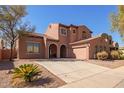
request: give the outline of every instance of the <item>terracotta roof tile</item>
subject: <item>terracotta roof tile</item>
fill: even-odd
[[[28,36],[40,37],[43,37],[43,34],[37,33],[28,33]]]
[[[101,36],[98,36],[90,38],[83,40],[77,41],[72,43],[68,43],[71,45],[72,44],[85,43],[90,41],[91,40],[98,38],[102,37]]]
[[[59,40],[52,37],[45,34],[42,35],[48,39],[53,40],[57,40],[57,41]]]

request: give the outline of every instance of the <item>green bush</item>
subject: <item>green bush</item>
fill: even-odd
[[[100,60],[106,60],[108,57],[108,53],[105,51],[101,51],[103,52],[98,52],[97,54],[97,58]]]
[[[13,79],[20,78],[21,78],[26,82],[31,82],[34,78],[35,76],[36,78],[37,74],[38,76],[41,71],[39,70],[37,65],[29,64],[23,64],[25,65],[20,65],[19,67],[14,69],[13,74]]]
[[[118,51],[116,50],[112,50],[110,54],[112,59],[116,60],[119,59],[120,59],[120,55]]]

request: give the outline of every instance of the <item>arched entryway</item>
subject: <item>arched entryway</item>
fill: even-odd
[[[49,47],[49,58],[57,58],[57,46],[55,44],[51,44]]]
[[[63,44],[60,48],[60,58],[66,58],[66,46],[64,45]]]

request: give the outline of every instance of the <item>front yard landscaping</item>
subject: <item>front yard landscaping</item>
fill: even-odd
[[[112,69],[117,68],[123,66],[124,66],[124,60],[107,60],[109,61],[105,60],[103,61],[101,60],[87,60],[89,61],[85,61],[87,62],[98,65],[105,67],[111,68]]]
[[[105,51],[103,51],[97,52],[96,56],[98,60],[90,60],[87,62],[91,63],[102,66],[114,69],[115,68],[122,66],[124,66],[124,55],[122,51],[120,50],[113,50],[109,52]]]
[[[30,60],[21,60],[12,62],[6,61],[4,61],[0,62],[0,88],[4,88],[15,87],[34,87],[39,88],[37,87],[41,88],[39,87],[44,88],[54,88],[59,87],[65,84],[67,84],[62,80],[58,78],[58,77],[54,75],[45,68],[42,66],[37,64]],[[30,82],[26,83],[20,79],[16,79],[14,82],[12,78],[13,76],[12,72],[14,68],[19,66],[23,64],[33,64],[38,65],[38,68],[42,71],[38,77],[39,78],[35,80],[29,83]]]
[[[49,65],[52,61],[50,63],[48,60],[48,67],[49,68],[44,67],[43,63],[44,64],[47,63],[47,61],[42,62],[40,61],[40,65],[34,62],[39,62],[39,61],[34,60],[30,60],[26,59],[28,60],[17,60],[13,62],[5,61],[0,62],[0,88],[9,88],[14,87],[14,88],[18,87],[23,88],[27,87],[28,88],[55,88],[60,87],[66,84],[66,82],[62,80],[55,75],[46,69],[50,68]],[[66,80],[71,74],[71,73],[70,72],[75,72],[76,71],[81,70],[78,72],[82,73],[80,72],[85,73],[84,68],[87,70],[85,71],[89,70],[84,76],[84,74],[80,77],[84,78],[83,77],[88,74],[93,74],[93,72],[90,73],[91,69],[95,69],[97,68],[93,68],[98,66],[94,66],[97,65],[110,68],[111,69],[117,68],[123,66],[124,66],[124,60],[93,60],[81,61],[79,62],[75,60],[75,62],[69,61],[67,62],[63,61],[53,62],[53,64],[52,65],[56,73],[59,69],[60,72],[59,73],[61,73],[63,71],[63,73],[68,73],[65,71],[70,71],[69,73],[68,77],[64,76],[66,75],[61,76],[61,75],[62,74],[58,74],[60,77],[65,77]],[[38,68],[41,72],[36,79],[31,82],[24,82],[24,80],[20,78],[16,78],[15,80],[11,79],[13,78],[13,71],[15,67],[18,67],[24,64],[33,64],[38,66]],[[90,65],[89,65],[85,63],[96,64],[94,65]],[[74,76],[69,80],[74,79],[75,75]],[[61,69],[65,67],[65,69],[64,70]],[[106,68],[102,68],[100,69],[105,69],[106,71]],[[90,70],[89,67],[90,66],[91,66],[91,68]],[[98,70],[96,71],[99,71],[99,67]],[[58,67],[59,65],[60,67],[60,68]],[[72,69],[72,71],[69,70]],[[98,73],[96,72],[94,72],[94,73]],[[81,64],[82,66],[79,65]],[[72,74],[72,77],[73,75],[73,73]],[[55,69],[56,67],[56,71]]]

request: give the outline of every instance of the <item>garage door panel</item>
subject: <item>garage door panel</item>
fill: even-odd
[[[73,49],[73,51],[75,55],[76,59],[87,59],[87,48],[85,47],[81,48],[77,48]]]

